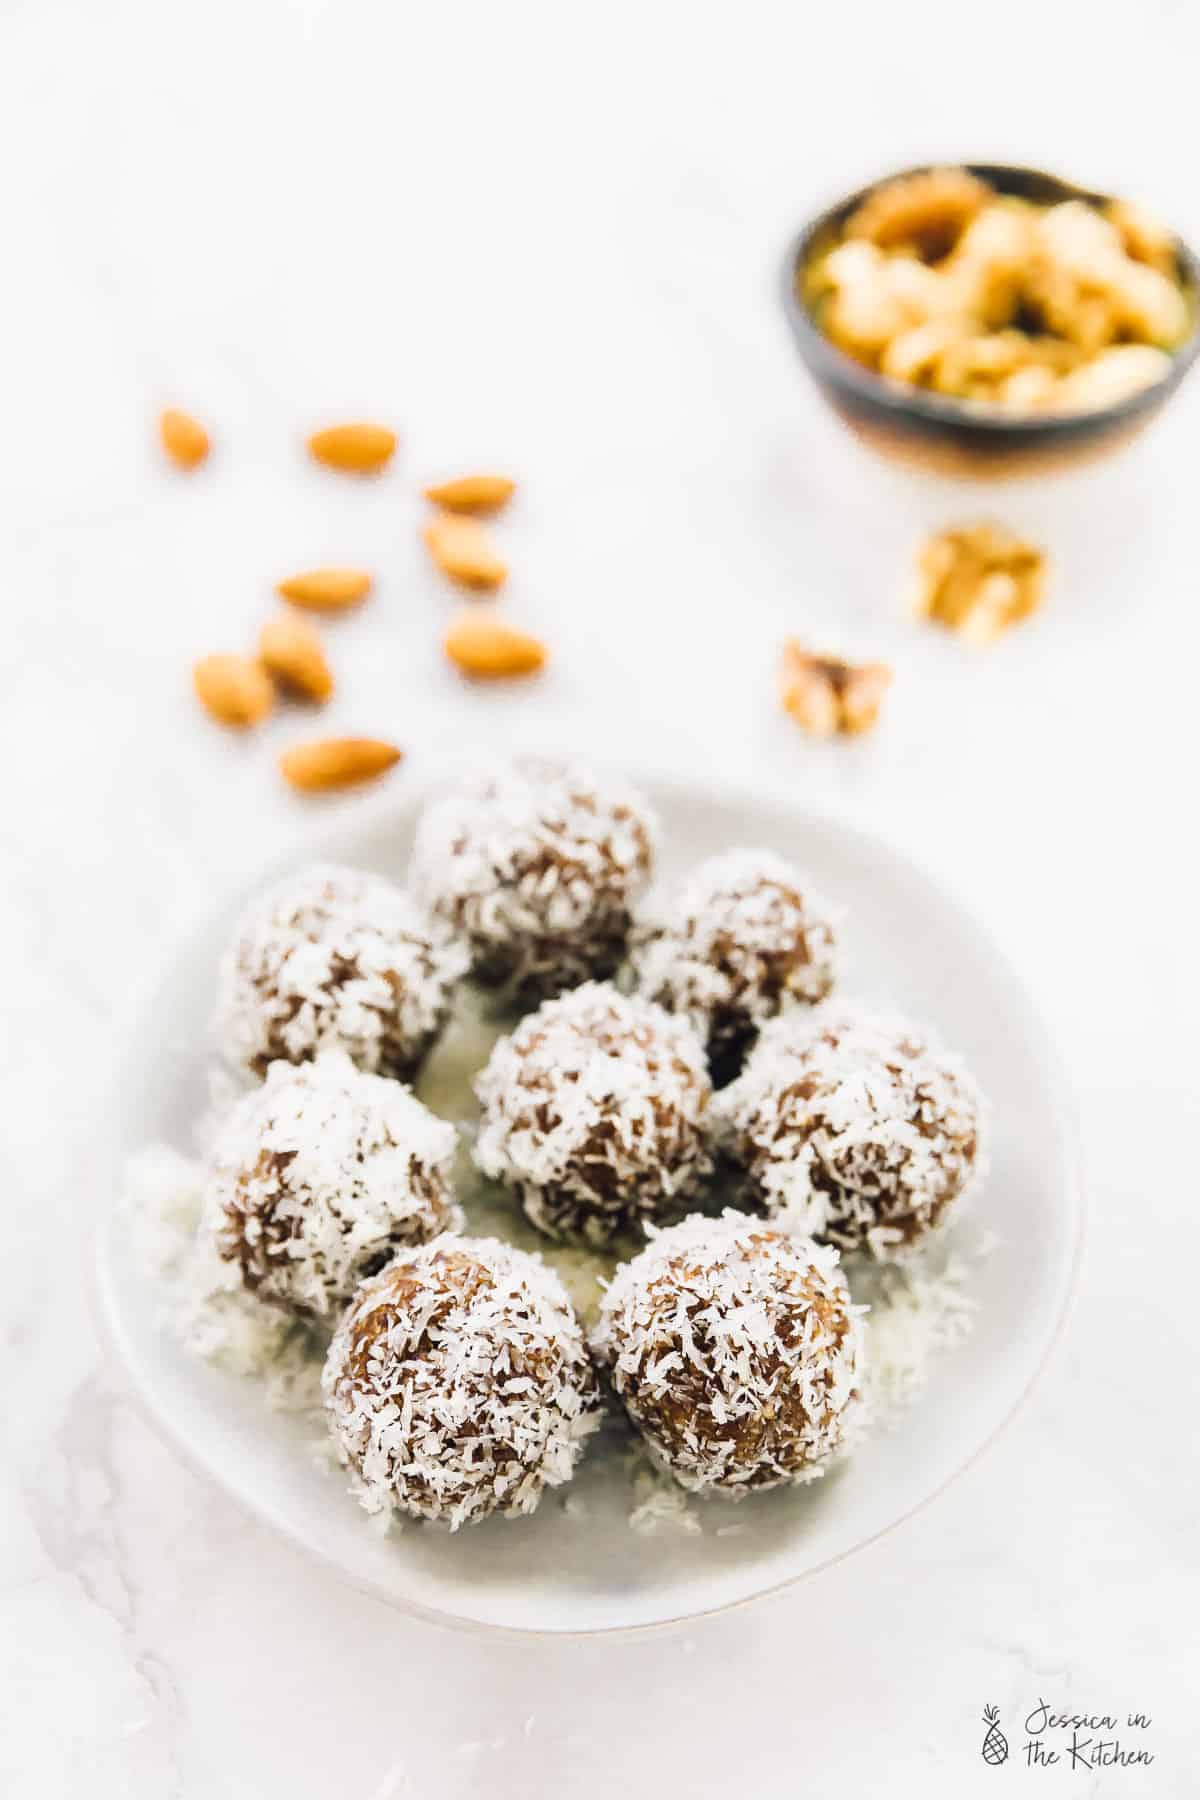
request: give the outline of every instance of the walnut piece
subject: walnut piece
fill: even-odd
[[[945,530],[931,537],[921,549],[918,565],[919,575],[914,611],[953,630],[972,643],[986,644],[1037,609],[1043,596],[1046,567],[1045,555],[998,523],[984,522]]]
[[[788,639],[784,646],[780,679],[780,698],[785,711],[811,735],[830,736],[838,733],[856,735],[868,730],[876,721],[883,697],[892,679],[892,671],[882,663],[854,665],[835,658],[816,655],[804,649],[796,639]]]

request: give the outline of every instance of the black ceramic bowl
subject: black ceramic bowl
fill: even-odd
[[[802,296],[803,273],[814,256],[835,238],[842,223],[887,176],[840,201],[804,228],[789,248],[784,269],[784,307],[802,358],[826,401],[857,435],[882,453],[944,473],[990,478],[1067,466],[1118,447],[1138,433],[1172,396],[1200,351],[1200,336],[1195,317],[1188,339],[1173,353],[1172,366],[1156,383],[1109,406],[1085,413],[1026,417],[988,414],[957,400],[884,379],[843,352],[822,332]],[[1077,198],[1100,204],[1111,198],[1030,168],[974,163],[966,167],[998,191],[1045,203]],[[1179,275],[1190,294],[1200,293],[1200,264],[1190,247],[1176,239]]]

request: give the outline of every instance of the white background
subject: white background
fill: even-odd
[[[1144,196],[1197,236],[1193,118],[1200,26],[1188,6],[911,6],[350,4],[9,4],[0,19],[0,155],[5,173],[0,515],[4,1212],[0,1620],[0,1792],[96,1800],[609,1795],[1074,1793],[1184,1795],[1196,1792],[1194,1325],[1197,956],[1193,776],[1199,673],[1195,390],[1142,443],[1098,471],[981,495],[893,473],[842,438],[811,396],[780,321],[776,266],[787,235],[821,200],[921,156],[1008,156]],[[634,1646],[492,1647],[427,1630],[354,1595],[249,1524],[159,1447],[96,1352],[79,1283],[85,1235],[98,1206],[88,1138],[141,976],[198,908],[302,831],[313,813],[280,788],[274,755],[306,722],[283,714],[251,741],[231,741],[197,713],[187,678],[195,654],[251,644],[281,572],[330,560],[378,567],[378,597],[330,634],[341,687],[330,720],[407,746],[400,783],[428,778],[448,744],[492,754],[516,740],[754,783],[897,834],[988,918],[1040,993],[1078,1089],[1089,1169],[1090,1242],[1070,1333],[1020,1421],[957,1487],[898,1534],[777,1603]],[[503,608],[551,642],[554,667],[536,687],[488,694],[461,687],[436,650],[449,602],[418,547],[420,483],[480,463],[513,470],[523,488],[501,534],[514,568]],[[921,531],[984,506],[1049,546],[1056,580],[1045,614],[985,655],[906,622],[900,594]],[[898,677],[878,733],[860,745],[813,746],[775,708],[773,664],[786,633],[893,659]],[[1153,1767],[1093,1776],[981,1764],[982,1706],[997,1703],[1012,1741],[1038,1696],[1069,1710],[1152,1713]],[[300,444],[313,425],[360,413],[396,423],[404,445],[386,480],[346,484],[307,466]],[[163,469],[152,434],[163,404],[192,407],[214,430],[213,462],[190,481]]]

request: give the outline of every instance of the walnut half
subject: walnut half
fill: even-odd
[[[793,638],[784,644],[780,678],[780,698],[785,711],[811,735],[857,734],[868,730],[875,722],[884,695],[892,679],[892,671],[881,662],[854,666],[841,660],[809,653]]]
[[[988,644],[1010,626],[1034,612],[1040,604],[1045,586],[1046,560],[1043,553],[1001,525],[985,522],[945,530],[928,539],[920,552],[914,611],[955,631],[970,642]]]

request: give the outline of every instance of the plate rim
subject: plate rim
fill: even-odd
[[[193,1475],[215,1487],[240,1512],[358,1592],[423,1623],[482,1639],[554,1642],[635,1640],[676,1630],[769,1601],[833,1569],[908,1524],[989,1453],[1025,1407],[1064,1338],[1078,1293],[1087,1215],[1077,1103],[1062,1056],[1030,988],[992,926],[941,871],[934,871],[887,830],[850,819],[831,809],[799,805],[772,788],[756,791],[741,783],[698,781],[643,766],[620,777],[656,798],[689,804],[705,798],[731,807],[785,811],[799,828],[830,832],[871,853],[883,855],[953,908],[1018,999],[1047,1081],[1050,1106],[1058,1128],[1069,1247],[1054,1319],[1037,1363],[1003,1415],[963,1461],[924,1496],[887,1523],[820,1562],[752,1592],[670,1617],[636,1624],[554,1627],[501,1624],[429,1607],[349,1569],[321,1545],[298,1533],[265,1505],[234,1486],[196,1452],[185,1433],[147,1396],[122,1346],[120,1311],[113,1295],[106,1243],[118,1219],[120,1169],[130,1152],[113,1125],[107,1130],[106,1181],[101,1210],[90,1226],[84,1283],[89,1310],[106,1362],[118,1371],[138,1415]],[[153,998],[177,966],[182,947],[229,910],[250,885],[242,875],[192,909],[142,979],[127,1005],[112,1077],[103,1090],[101,1119],[120,1118],[123,1098],[140,1062],[138,1050]],[[414,815],[454,770],[443,767],[440,773],[414,787],[369,796],[338,808],[336,818],[298,830],[256,875],[254,886],[265,885],[304,860],[337,860],[330,844],[395,814]]]

